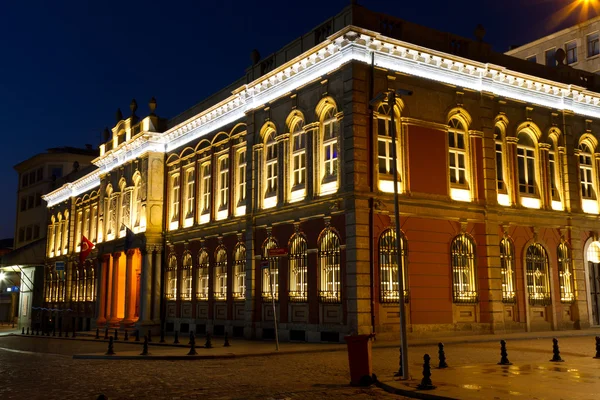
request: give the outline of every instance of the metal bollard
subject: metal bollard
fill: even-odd
[[[558,342],[558,339],[554,338],[553,339],[553,358],[549,361],[554,362],[564,362],[561,357],[560,354]]]
[[[447,368],[448,366],[448,364],[446,362],[446,358],[444,350],[444,344],[440,342],[439,344],[438,342],[438,348],[439,364],[438,368],[440,369]]]
[[[69,338],[69,331],[67,328],[65,331],[65,338]]]
[[[75,338],[76,336],[76,330],[74,325],[73,327],[72,338]]]
[[[420,384],[416,387],[420,390],[429,390],[434,389],[437,387],[432,384],[431,377],[430,356],[427,354],[424,355],[423,373],[423,377]]]
[[[128,330],[125,330],[124,337],[124,339],[125,341],[129,341]]]
[[[596,359],[600,359],[600,336],[596,336],[595,340],[596,342],[596,354],[594,358]]]
[[[208,333],[207,331],[206,336],[205,348],[210,348],[214,347],[212,345],[211,336],[209,332]]]
[[[179,343],[178,331],[175,331],[174,340],[173,344],[179,344],[180,342]]]
[[[26,335],[29,335],[30,333],[30,329],[31,328],[27,327],[27,331]]]
[[[97,328],[96,331],[95,339],[98,339],[96,340],[100,339],[99,334],[99,328]]]
[[[113,344],[113,338],[111,335],[109,338],[108,349],[105,355],[113,355],[115,354]]]
[[[138,342],[140,341],[139,333],[139,329],[137,329],[135,335],[135,341]]]
[[[109,339],[108,326],[105,328],[105,332],[104,339],[107,340]]]
[[[159,343],[165,343],[165,333],[164,329],[161,329],[160,334],[160,339]]]
[[[500,342],[501,346],[501,359],[498,365],[512,365],[512,363],[508,360],[507,355],[506,342],[505,340],[501,340]]]
[[[228,334],[229,333],[225,332],[224,343],[224,347],[229,347],[231,346],[229,342],[228,335]]]
[[[149,354],[148,351],[148,342],[147,337],[144,337],[143,350],[141,354],[139,355],[145,356]]]
[[[116,327],[115,329],[114,336],[114,340],[118,340],[118,331]]]
[[[62,337],[62,324],[59,328],[59,333],[58,337]]]
[[[190,350],[187,355],[192,356],[192,355],[196,355],[198,354],[195,349],[195,338],[193,332],[194,331],[190,332]]]
[[[394,377],[401,377],[403,376],[402,359],[402,349],[400,346],[399,353],[399,368],[397,372],[395,374],[394,372]]]
[[[22,327],[22,335],[26,334],[25,333],[25,327]]]
[[[39,336],[39,326],[36,331],[36,336]]]
[[[55,337],[56,335],[56,331],[55,326],[53,327],[52,336]]]

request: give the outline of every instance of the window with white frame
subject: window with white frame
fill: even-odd
[[[462,122],[455,118],[452,118],[449,122],[448,136],[449,142],[449,160],[450,182],[453,185],[464,186],[468,186],[467,168],[466,130]]]
[[[502,131],[497,125],[495,128],[496,141],[495,142],[496,168],[496,175],[497,189],[498,193],[506,193],[507,191],[506,184],[504,178],[504,159],[503,154]]]
[[[558,170],[556,164],[557,160],[556,159],[556,154],[554,151],[550,151],[548,155],[549,157],[549,174],[550,192],[552,200],[560,200],[559,191],[557,185],[557,172]]]
[[[200,250],[199,258],[197,280],[197,299],[202,300],[208,300],[210,286],[209,285],[209,271],[210,265],[208,252],[204,249]]]
[[[233,294],[234,298],[239,299],[244,299],[245,295],[246,283],[245,285],[246,277],[246,247],[242,243],[238,243],[234,250],[234,287]]]
[[[215,300],[226,300],[227,296],[227,253],[225,247],[221,246],[217,250],[215,255],[214,276],[214,296]]]
[[[266,190],[265,197],[270,197],[276,195],[277,188],[278,162],[278,157],[277,144],[275,140],[275,132],[270,132],[267,137],[265,148],[266,172]]]
[[[171,211],[170,220],[171,222],[178,221],[179,217],[180,197],[180,174],[174,174],[171,178]]]
[[[211,168],[210,161],[202,164],[201,168],[202,176],[202,185],[201,190],[202,194],[201,203],[201,209],[203,214],[210,212],[211,200]]]
[[[503,302],[512,303],[516,300],[516,295],[514,259],[514,247],[512,241],[508,238],[503,238],[500,243],[501,276],[502,278],[502,296]]]
[[[219,159],[218,163],[219,169],[219,180],[218,184],[219,196],[219,209],[226,209],[228,204],[229,188],[229,156],[224,156]]]
[[[561,302],[564,303],[572,303],[575,301],[574,280],[571,256],[569,247],[565,243],[561,243],[558,247],[558,266],[560,290]]]
[[[335,115],[335,108],[329,108],[325,113],[323,117],[322,127],[323,133],[322,146],[323,144],[323,181],[326,182],[336,180],[338,171],[338,136],[339,124]]]
[[[246,149],[243,149],[237,152],[238,165],[238,186],[237,201],[238,205],[245,203],[246,191]]]
[[[551,295],[549,281],[549,263],[546,251],[542,245],[538,243],[534,243],[527,248],[526,255],[526,269],[527,291],[530,305],[545,306],[551,304]]]
[[[340,250],[340,241],[338,236],[331,228],[327,228],[321,233],[318,248],[318,252],[320,279],[320,289],[319,296],[321,302],[333,303],[337,303],[341,302],[341,273]]]
[[[579,162],[580,178],[581,192],[582,198],[587,199],[595,199],[596,197],[594,188],[593,173],[593,164],[592,162],[593,158],[591,152],[586,144],[582,143],[579,147]]]
[[[166,295],[168,300],[175,300],[177,296],[177,259],[175,255],[170,255],[169,262],[167,270],[167,291]]]
[[[531,137],[525,133],[521,133],[518,135],[517,156],[517,164],[519,184],[519,192],[524,195],[537,195],[536,186],[536,182],[535,178],[536,174],[535,163],[535,145]]]
[[[185,171],[186,179],[186,185],[185,218],[193,218],[195,199],[195,172],[194,168],[190,168]]]
[[[400,255],[397,251],[395,229],[386,229],[379,238],[378,248],[379,262],[380,288],[380,298],[381,302],[389,303],[398,302],[400,295],[399,290],[398,261],[400,263],[402,274],[404,298],[405,302],[408,302],[408,277],[406,265],[406,244],[404,235],[400,235]]]
[[[274,297],[276,301],[278,299],[279,285],[279,257],[270,257],[267,250],[278,247],[277,243],[273,237],[269,236],[262,245],[263,260],[268,262],[268,268],[263,268],[262,293],[263,299],[271,299]]]
[[[305,187],[306,181],[306,134],[303,128],[304,122],[301,120],[294,124],[292,131],[292,190],[296,190]]]
[[[192,257],[190,253],[186,252],[183,257],[182,274],[182,280],[181,299],[188,301],[192,299],[192,284],[193,280],[192,275],[193,275],[192,262]]]
[[[453,299],[455,303],[477,303],[478,297],[476,286],[475,247],[473,240],[470,237],[463,233],[454,238],[451,244],[451,256],[453,283]]]
[[[393,162],[391,115],[392,110],[390,109],[389,105],[384,103],[380,105],[375,115],[376,119],[376,123],[378,155],[378,168],[379,174],[393,174],[395,169]],[[394,127],[397,141],[399,138],[399,131],[398,126]],[[397,142],[397,155],[398,161],[400,156],[399,147],[399,142]]]
[[[289,295],[290,301],[303,302],[307,301],[307,264],[307,244],[303,235],[296,233],[291,239],[289,245],[288,264],[289,262]]]

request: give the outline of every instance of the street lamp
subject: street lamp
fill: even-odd
[[[409,379],[408,368],[408,350],[406,334],[406,322],[404,304],[404,279],[403,272],[400,268],[400,225],[398,183],[398,165],[395,122],[394,108],[396,105],[396,98],[403,96],[412,96],[412,91],[400,89],[380,93],[370,102],[371,106],[384,100],[385,99],[390,107],[391,119],[392,153],[394,184],[394,206],[395,226],[396,264],[398,271],[399,309],[400,325],[401,355],[400,363],[401,369],[401,379],[405,380]]]

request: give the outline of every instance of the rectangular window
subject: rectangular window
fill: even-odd
[[[186,203],[185,218],[192,218],[194,210],[195,194],[195,171],[192,167],[186,171]]]
[[[503,160],[502,145],[500,142],[496,142],[495,146],[496,152],[496,168],[497,188],[498,192],[506,192],[506,187],[504,181]]]
[[[577,41],[573,41],[566,44],[565,47],[566,56],[567,64],[572,64],[576,62],[577,62]]]
[[[50,166],[50,175],[55,178],[58,178],[62,177],[63,173],[63,167],[61,166]]]
[[[292,142],[293,140],[293,177],[292,188],[297,189],[303,187],[305,183],[306,159],[306,153],[305,149],[306,145],[306,135],[304,130],[300,130],[293,133]]]
[[[451,184],[460,185],[467,185],[466,174],[466,161],[465,136],[463,132],[455,130],[449,130],[449,156],[450,178]]]
[[[323,139],[324,153],[324,179],[333,178],[337,176],[338,162],[337,163],[338,153],[337,126],[338,123],[334,117],[333,117],[323,123],[324,134]]]
[[[393,174],[394,170],[392,148],[392,138],[389,129],[390,120],[381,116],[377,120],[378,149],[378,168],[380,174]]]
[[[29,225],[26,229],[26,240],[28,241],[32,239],[32,227],[30,226]]]
[[[25,232],[24,228],[20,228],[22,229],[19,229],[19,242],[23,242],[25,239]]]
[[[37,181],[39,181],[43,180],[43,168],[39,167],[41,168],[38,168],[36,173],[37,175]]]
[[[534,63],[537,63],[537,59],[536,55],[534,55],[527,57],[526,60],[527,61]]]
[[[558,193],[556,181],[556,166],[555,153],[553,152],[549,152],[549,178],[550,182],[551,196],[554,200],[558,198]]]
[[[35,178],[36,176],[36,175],[35,171],[31,171],[29,174],[29,183],[32,184],[36,182]]]
[[[278,155],[277,148],[277,144],[274,140],[266,144],[266,170],[267,182],[266,193],[267,197],[276,193],[277,187],[277,161]]]
[[[90,226],[90,209],[86,208],[84,212],[83,231],[83,236],[85,236],[89,241],[90,239],[90,230],[89,232]]]
[[[22,187],[24,187],[28,186],[28,176],[27,174],[23,174],[22,177]]]
[[[202,213],[207,213],[210,209],[211,187],[211,171],[210,167],[211,167],[210,163],[204,163],[202,166]]]
[[[229,173],[229,157],[225,156],[219,159],[219,209],[223,209],[227,207],[228,203]]]
[[[591,154],[584,153],[580,153],[579,156],[580,178],[582,198],[587,199],[594,199],[595,195],[593,185],[593,174],[592,159]]]
[[[246,151],[245,149],[238,152],[238,204],[242,204],[245,200],[246,194]]]
[[[37,192],[35,196],[35,207],[41,206],[42,202],[41,193]]]
[[[600,54],[600,34],[598,33],[593,33],[595,34],[588,35],[587,38],[587,56],[590,57]]]
[[[29,194],[27,203],[27,208],[30,209],[34,207],[34,196]]]
[[[40,226],[38,225],[34,225],[33,228],[33,239],[38,239],[40,235]]]
[[[20,211],[25,211],[27,208],[27,199],[24,197],[22,197],[20,203]]]
[[[171,221],[177,221],[179,217],[179,213],[180,191],[180,178],[179,174],[172,176],[171,199]]]
[[[535,161],[534,150],[532,149],[522,147],[518,147],[517,151],[519,178],[519,192],[523,194],[535,195]]]
[[[552,49],[545,51],[545,65],[548,66],[555,67],[557,64],[555,56],[556,50],[554,47],[553,49]]]

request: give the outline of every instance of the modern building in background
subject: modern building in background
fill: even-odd
[[[283,340],[338,341],[351,332],[398,336],[400,306],[405,307],[409,335],[472,334],[587,328],[600,325],[599,165],[600,87],[593,74],[581,70],[551,68],[493,52],[478,28],[476,41],[433,30],[353,5],[263,60],[254,52],[254,63],[241,79],[169,121],[155,115],[156,101],[150,101],[148,116],[139,118],[135,101],[128,117],[118,112],[116,124],[103,140],[94,170],[42,197],[49,202],[44,294],[45,308],[77,310],[66,323],[86,327],[132,327],[264,338],[273,338],[276,324]],[[393,201],[394,175],[398,177],[401,232],[396,232]],[[382,94],[401,89],[414,93],[390,103]],[[94,250],[80,263],[85,237],[95,244]],[[397,138],[397,162],[392,147],[392,134]],[[399,305],[400,290],[404,290],[405,304]]]
[[[599,16],[528,43],[512,49],[505,54],[532,62],[553,67],[557,66],[557,61],[555,55],[557,49],[563,49],[565,53],[565,57],[564,64],[577,69],[582,70],[596,74],[600,72],[600,16]]]
[[[43,294],[43,267],[45,263],[45,256],[48,210],[41,197],[65,182],[64,177],[70,174],[75,174],[81,169],[89,165],[99,152],[89,145],[84,149],[69,147],[52,148],[43,153],[38,154],[18,164],[14,167],[18,174],[17,207],[15,227],[14,250],[3,255],[0,262],[0,271],[4,272],[4,282],[0,284],[11,290],[12,312],[13,319],[18,317],[19,327],[34,326],[41,321],[41,312],[31,309],[41,307]],[[36,321],[35,312],[40,320]]]

